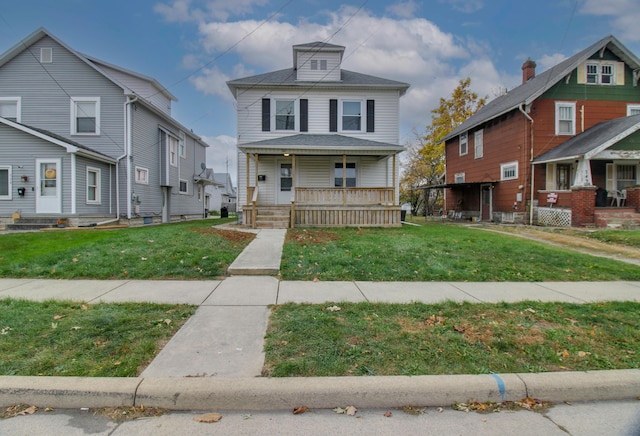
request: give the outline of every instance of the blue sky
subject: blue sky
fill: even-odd
[[[492,99],[504,88],[511,89],[521,82],[521,64],[529,57],[536,61],[540,72],[607,35],[613,34],[640,57],[640,8],[636,0],[539,0],[535,2],[503,0],[401,0],[396,2],[372,0],[60,0],[22,0],[3,3],[0,13],[0,52],[4,52],[39,27],[44,27],[76,50],[155,78],[180,99],[173,107],[174,117],[203,137],[211,146],[207,164],[217,172],[229,171],[235,179],[236,165],[235,137],[236,130],[234,101],[225,83],[231,79],[289,67],[292,63],[291,45],[315,41],[323,41],[346,46],[344,69],[411,83],[411,88],[401,101],[401,144],[411,141],[430,122],[431,112],[442,97],[448,97],[460,79],[471,77],[473,90]]]

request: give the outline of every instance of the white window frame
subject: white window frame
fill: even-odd
[[[71,115],[70,128],[71,135],[92,136],[96,136],[100,135],[100,97],[71,97],[70,101],[71,107]],[[94,103],[95,107],[95,132],[77,132],[77,121],[78,115],[78,107],[77,103]]]
[[[478,159],[483,157],[484,144],[483,133],[483,129],[482,129],[475,132],[474,133],[474,155],[475,159]]]
[[[339,128],[340,132],[353,133],[363,132],[366,127],[366,107],[364,99],[341,99],[339,102],[338,112]],[[347,103],[358,103],[360,106],[360,129],[344,129],[344,105]]]
[[[93,167],[86,167],[86,204],[101,204],[101,169]],[[95,185],[90,185],[90,173],[95,173]],[[95,191],[95,199],[90,199],[90,188],[93,188]]]
[[[299,100],[295,97],[291,97],[283,96],[276,98],[272,99],[272,113],[274,114],[272,122],[273,122],[272,131],[287,132],[295,132],[299,131]],[[293,129],[278,129],[277,117],[279,116],[277,109],[278,102],[282,102],[293,103],[293,115],[284,115],[287,116],[293,116],[294,120],[294,124]]]
[[[53,61],[53,48],[51,47],[41,47],[40,52],[40,63],[45,64],[52,63]]]
[[[19,123],[21,122],[21,97],[0,97],[0,104],[6,104],[15,103],[16,111],[16,116],[15,121]],[[10,120],[12,119],[10,118],[6,118]]]
[[[189,184],[188,180],[184,179],[179,179],[179,193],[182,194],[188,194],[189,190]],[[183,191],[183,183],[185,188]]]
[[[505,181],[510,180],[514,180],[518,179],[518,161],[514,161],[506,163],[500,165],[501,180]],[[513,175],[508,176],[507,173],[513,171]]]
[[[454,183],[464,183],[465,181],[465,172],[461,172],[459,173],[455,173],[454,176]]]
[[[640,104],[627,104],[627,116],[636,115],[636,114],[640,114]],[[635,113],[635,114],[633,113],[634,111]]]
[[[135,166],[135,183],[148,185],[149,183],[149,171],[146,167]]]
[[[616,84],[616,62],[610,61],[598,61],[592,60],[586,62],[585,71],[586,75],[584,79],[586,84],[593,85],[603,85],[608,86]],[[590,67],[595,69],[595,72],[589,72]],[[605,69],[610,69],[606,75],[605,73]],[[603,80],[608,76],[608,81]],[[590,75],[593,79],[589,81]]]
[[[464,132],[459,135],[459,154],[460,156],[467,155],[468,153],[468,132]]]
[[[12,200],[12,166],[8,165],[2,165],[1,167],[0,165],[0,170],[7,170],[7,195],[0,195],[0,200]]]
[[[179,137],[179,145],[178,143],[179,154],[180,158],[185,159],[186,157],[186,144],[185,137],[184,133],[180,132]]]
[[[170,134],[167,134],[168,145],[169,157],[169,162],[171,166],[178,167],[178,149],[179,139],[174,136]]]
[[[571,136],[575,135],[576,129],[576,102],[556,101],[555,104],[555,136]],[[572,112],[572,120],[560,119],[560,108],[570,108]],[[571,128],[569,132],[561,132],[560,127],[560,121],[571,121]]]

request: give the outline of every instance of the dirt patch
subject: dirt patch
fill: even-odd
[[[191,230],[197,233],[204,235],[216,235],[221,237],[231,242],[236,243],[244,243],[252,241],[255,237],[255,234],[246,232],[237,231],[221,229],[218,229],[214,227],[207,228],[196,228]]]
[[[150,417],[155,417],[170,413],[169,409],[153,408],[147,408],[143,406],[136,407],[111,407],[94,409],[90,409],[90,412],[95,416],[104,416],[115,422],[120,422],[129,421],[141,418]]]
[[[339,239],[340,237],[338,234],[329,230],[317,229],[308,230],[307,228],[302,230],[290,230],[287,234],[287,239],[290,241],[294,241],[301,244],[326,244]]]

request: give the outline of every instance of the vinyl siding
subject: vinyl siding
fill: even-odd
[[[338,53],[324,52],[312,53],[314,52],[297,52],[297,80],[306,81],[311,81],[315,82],[320,81],[340,81],[340,56]],[[318,61],[318,70],[311,70],[311,60],[313,59]],[[325,71],[320,69],[321,60],[327,60],[327,68]]]

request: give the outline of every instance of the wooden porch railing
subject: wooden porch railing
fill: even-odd
[[[316,205],[395,205],[395,192],[394,188],[305,188],[295,187],[295,204]]]

